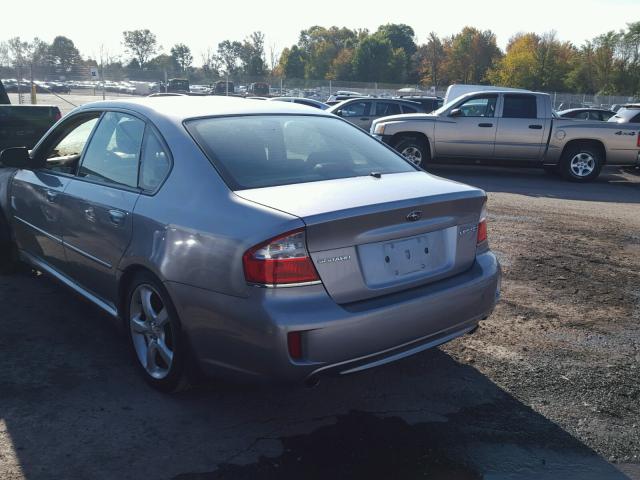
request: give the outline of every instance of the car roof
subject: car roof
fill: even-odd
[[[580,107],[582,108],[577,108],[565,109],[558,112],[556,113],[560,114],[564,114],[573,112],[592,111],[600,112],[613,113],[615,113],[607,109],[595,107]]]
[[[89,103],[77,108],[74,112],[96,109],[124,109],[134,111],[146,116],[151,119],[158,117],[170,118],[178,122],[192,118],[215,116],[270,114],[288,114],[321,115],[330,116],[321,110],[311,110],[306,106],[290,102],[267,102],[260,100],[247,99],[240,97],[214,96],[171,96],[157,97],[144,97],[121,100],[102,101]]]

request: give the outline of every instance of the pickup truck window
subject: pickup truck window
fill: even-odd
[[[497,95],[487,95],[489,96],[476,97],[469,99],[458,107],[464,117],[493,117],[495,113],[495,108],[497,100]]]
[[[504,96],[504,104],[502,118],[537,118],[537,101],[535,96],[531,95],[518,95],[508,94]]]

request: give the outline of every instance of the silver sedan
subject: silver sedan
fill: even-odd
[[[76,109],[52,128],[30,154],[24,147],[3,151],[0,162],[12,172],[6,184],[0,185],[1,260],[5,267],[18,257],[62,282],[125,324],[135,361],[149,384],[163,391],[174,391],[186,385],[193,368],[214,376],[254,381],[313,382],[323,374],[347,374],[403,358],[470,332],[491,313],[499,295],[500,267],[487,242],[485,195],[482,190],[432,176],[416,167],[389,148],[337,116],[293,104],[214,97],[163,97],[92,103]]]

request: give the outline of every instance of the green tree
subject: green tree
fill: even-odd
[[[279,74],[284,76],[287,78],[295,78],[300,79],[305,77],[305,63],[303,53],[296,44],[289,48],[285,48],[281,54],[278,68]]]
[[[124,39],[123,43],[127,52],[135,58],[140,68],[144,67],[147,60],[157,52],[158,48],[156,36],[148,29],[138,29],[140,30],[124,31],[123,34]]]
[[[242,65],[242,69],[245,74],[250,76],[257,77],[261,76],[265,74],[265,67],[266,63],[265,59],[264,42],[264,34],[257,30],[245,39],[239,52],[239,57]]]
[[[81,63],[82,60],[79,51],[72,40],[64,36],[56,36],[50,46],[48,46],[47,57],[50,64],[67,72],[77,65]]]
[[[483,31],[467,26],[463,30],[446,41],[445,48],[447,60],[445,68],[451,80],[459,83],[476,84],[486,82],[486,74],[489,69],[501,56],[501,52],[497,45],[495,34],[489,30]]]
[[[171,56],[173,60],[179,68],[181,72],[186,74],[188,70],[192,65],[193,59],[190,48],[186,45],[182,43],[178,43],[171,48]]]
[[[355,50],[353,61],[353,68],[355,80],[371,82],[384,82],[389,81],[391,76],[389,69],[394,53],[390,42],[379,36],[373,35],[366,38],[360,42]]]
[[[239,68],[240,57],[242,54],[243,44],[237,41],[224,40],[218,44],[218,51],[217,55],[220,60],[221,66],[224,71],[228,75],[235,75],[239,72],[240,66]]]

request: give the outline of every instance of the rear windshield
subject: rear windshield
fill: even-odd
[[[248,116],[209,118],[192,120],[185,123],[187,129],[212,161],[232,190],[239,190],[370,175],[374,172],[385,174],[416,171],[412,165],[361,130],[341,120],[328,117],[296,115],[254,115]]]

